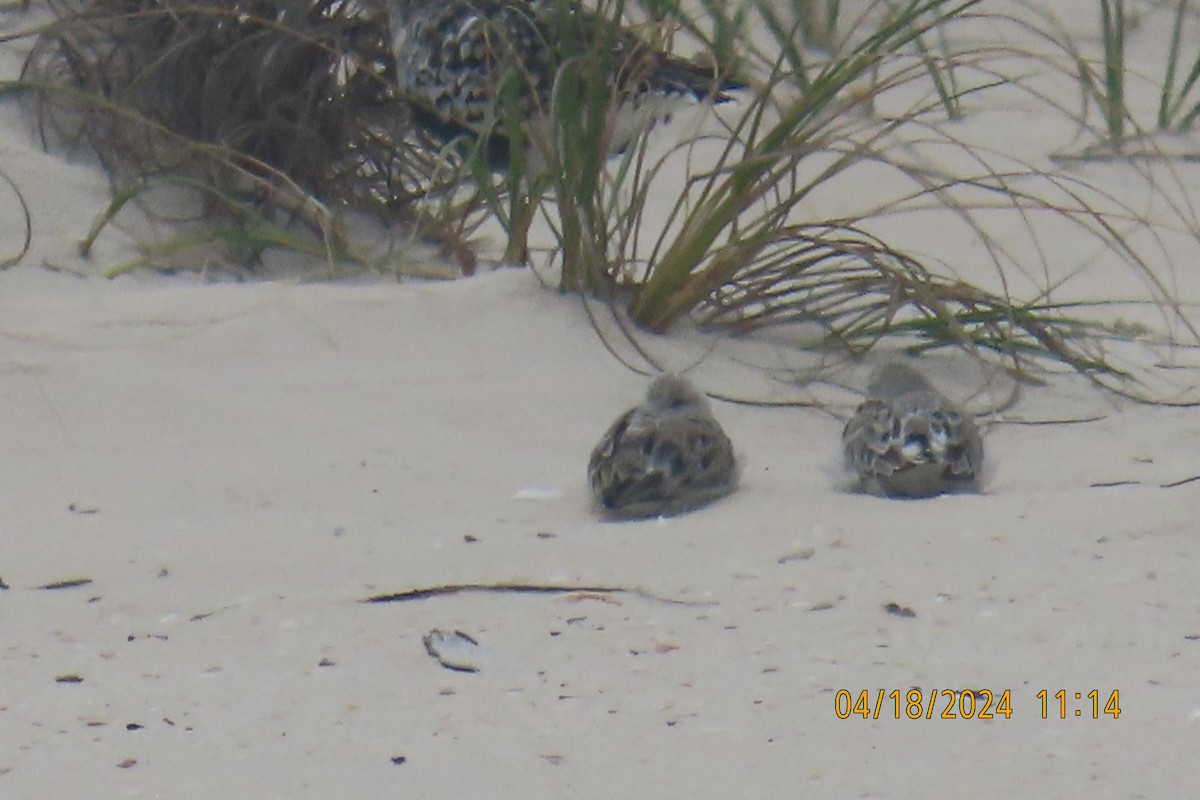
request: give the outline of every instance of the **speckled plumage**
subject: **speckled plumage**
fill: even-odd
[[[975,488],[983,460],[982,439],[972,417],[956,408],[917,371],[905,363],[893,362],[882,367],[872,376],[866,399],[845,427],[843,434],[843,449],[847,465],[856,475],[863,490],[887,496],[920,497]]]
[[[711,98],[718,101],[728,99],[713,72],[651,47],[630,30],[614,29],[608,20],[570,0],[391,0],[393,37],[399,87],[416,103],[424,121],[444,138],[459,132],[496,133],[485,129],[496,120],[496,101],[505,72],[512,66],[519,70],[517,102],[523,118],[532,122],[543,116],[549,106],[553,84],[562,61],[601,42],[611,42],[611,77],[621,111],[613,141],[614,151],[625,145],[638,131],[668,116],[672,100]],[[567,21],[574,32],[576,46],[567,55],[559,38]]]
[[[607,518],[667,516],[694,509],[733,491],[738,474],[731,441],[713,416],[705,398],[686,380],[674,375],[662,375],[651,384],[644,403],[622,414],[605,434],[590,456],[587,478],[598,510]]]

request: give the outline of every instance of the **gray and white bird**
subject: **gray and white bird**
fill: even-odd
[[[513,67],[517,76],[516,109],[530,130],[545,123],[558,70],[567,59],[601,47],[608,50],[609,82],[613,88],[617,111],[610,150],[618,153],[641,131],[664,119],[686,99],[724,101],[731,99],[724,91],[741,85],[721,78],[712,68],[704,68],[648,45],[640,36],[572,0],[389,0],[397,81],[402,92],[414,103],[421,124],[446,141],[462,133],[488,136],[493,164],[507,163],[507,144],[497,109],[502,80]]]
[[[705,397],[682,377],[665,373],[653,381],[642,404],[622,414],[606,432],[590,456],[587,475],[596,506],[604,517],[617,519],[673,515],[702,506],[733,491],[737,481],[737,468],[731,440],[713,416]]]
[[[983,463],[983,442],[973,418],[955,407],[916,370],[905,363],[893,362],[878,369],[871,378],[866,398],[844,429],[842,442],[846,465],[856,474],[861,490],[886,496],[925,497],[948,492],[974,489]]]

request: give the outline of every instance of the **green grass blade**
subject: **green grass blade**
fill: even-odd
[[[1165,131],[1170,128],[1173,112],[1172,93],[1174,89],[1177,67],[1180,56],[1180,45],[1185,12],[1188,0],[1180,0],[1176,10],[1168,52],[1164,79],[1160,94],[1160,100],[1158,114],[1158,128]]]
[[[1103,110],[1109,140],[1118,141],[1124,136],[1124,128],[1127,112],[1124,99],[1125,57],[1125,21],[1123,0],[1101,0],[1102,32],[1104,55],[1104,77]]]

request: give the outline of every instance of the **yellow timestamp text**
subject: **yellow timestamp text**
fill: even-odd
[[[895,719],[978,719],[1011,718],[1013,711],[1011,690],[1004,690],[997,694],[988,689],[972,690],[925,690],[915,687],[904,691],[897,689],[861,690],[855,695],[845,689],[839,689],[834,696],[835,713],[839,719],[847,719],[853,715],[865,719],[876,719],[891,717]]]
[[[1014,713],[1011,688],[996,692],[986,689],[953,690],[949,689],[929,690],[914,687],[907,690],[864,689],[853,692],[847,689],[836,690],[834,697],[834,711],[839,720],[854,717],[877,720],[881,718],[906,719],[1011,719]],[[1041,719],[1091,718],[1098,719],[1107,716],[1117,720],[1121,713],[1119,689],[1106,692],[1096,689],[1071,693],[1064,689],[1054,692],[1044,689],[1034,695],[1039,702]]]
[[[1109,716],[1114,720],[1119,718],[1121,712],[1120,703],[1120,690],[1114,689],[1105,696],[1100,690],[1094,689],[1087,692],[1069,692],[1063,688],[1052,694],[1044,688],[1038,692],[1036,696],[1040,702],[1041,717],[1045,719],[1052,718],[1066,719],[1072,717],[1098,719],[1105,715]]]

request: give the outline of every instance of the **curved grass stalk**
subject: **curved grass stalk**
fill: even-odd
[[[24,232],[22,243],[15,253],[0,261],[0,271],[5,270],[17,264],[25,258],[31,248],[33,226],[30,210],[27,202],[19,187],[7,171],[0,169],[0,177],[8,186],[14,194],[21,209]]]

